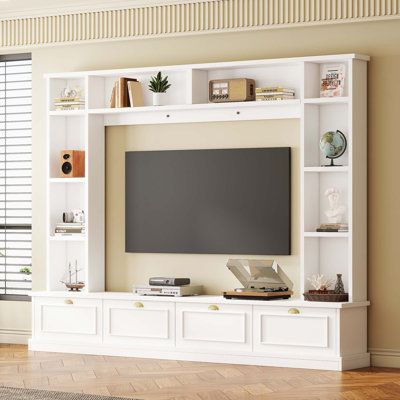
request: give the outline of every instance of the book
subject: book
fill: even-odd
[[[58,233],[77,233],[81,234],[85,233],[85,229],[57,229],[56,227],[55,231],[56,235]]]
[[[128,88],[129,102],[129,106],[132,107],[139,107],[144,105],[141,83],[137,81],[128,81],[127,84]]]
[[[84,105],[79,104],[77,105],[72,104],[70,105],[55,105],[55,110],[80,110],[84,109]]]
[[[266,101],[283,100],[293,100],[293,96],[279,95],[275,96],[270,96],[260,97],[256,97],[256,101]]]
[[[324,223],[326,224],[322,224],[315,230],[318,232],[348,232],[348,224],[346,223],[336,223],[338,224],[332,223]]]
[[[279,86],[275,86],[277,87],[270,86],[272,87],[262,87],[256,88],[256,95],[257,93],[270,92],[286,92],[295,93],[295,91],[294,89],[286,88]]]
[[[84,102],[85,100],[80,97],[56,97],[58,98],[54,98],[54,102]]]
[[[128,87],[127,83],[133,81],[137,82],[137,79],[133,78],[120,77],[116,82],[114,88],[115,86],[115,106],[116,108],[120,108],[129,107],[129,98]]]
[[[64,223],[63,223],[58,223],[57,225],[56,223],[56,228],[57,228],[66,229],[64,228],[70,229],[68,228],[76,229],[80,229],[85,228],[85,225],[83,224]]]
[[[327,65],[323,65],[321,68],[321,78],[320,93],[320,97],[339,97],[344,95],[345,71],[345,64],[331,64]]]
[[[113,89],[115,94],[115,98],[114,100],[115,104],[115,108],[119,108],[120,106],[120,102],[119,89],[119,85],[117,80],[114,84],[114,89]]]
[[[293,92],[289,92],[281,91],[279,92],[262,92],[256,93],[256,97],[261,96],[272,96],[281,95],[285,95],[293,97],[295,96],[295,93]]]
[[[116,89],[115,84],[113,87],[111,96],[110,101],[110,108],[115,108],[116,106]]]
[[[53,235],[57,237],[64,236],[80,236],[84,237],[86,235],[83,233],[59,233],[57,232]]]

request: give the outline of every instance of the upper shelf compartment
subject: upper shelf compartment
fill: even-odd
[[[200,68],[194,68],[192,71],[192,86],[190,96],[194,104],[208,103],[208,93],[209,81],[213,80],[242,78],[253,79],[257,88],[268,87],[282,87],[295,90],[295,99],[301,98],[301,63],[287,63],[269,64],[255,63],[257,64],[242,66],[216,66]]]
[[[349,96],[349,87],[348,83],[349,79],[349,64],[348,60],[328,60],[321,62],[304,62],[304,96],[305,102],[322,104],[342,102],[346,102],[347,96]],[[338,97],[321,97],[320,93],[321,87],[321,80],[322,76],[326,77],[326,74],[332,72],[332,70],[327,71],[328,66],[329,67],[343,72],[344,78],[343,93]],[[307,99],[311,99],[308,102]]]
[[[152,93],[148,87],[151,78],[159,72],[159,70],[141,69],[129,71],[116,71],[112,74],[89,76],[89,81],[88,85],[89,89],[89,101],[88,105],[90,109],[97,109],[110,108],[113,89],[116,82],[121,78],[128,78],[135,79],[141,83],[144,106],[152,106]],[[166,67],[166,70],[161,69],[163,77],[168,75],[168,82],[172,85],[167,91],[164,101],[166,105],[179,105],[191,103],[188,97],[189,83],[189,70],[185,69],[177,69],[169,70]]]
[[[49,99],[48,97],[50,115],[68,115],[84,113],[85,104],[86,79],[85,75],[74,75],[50,79],[48,87],[49,87]],[[68,94],[70,98],[68,102],[62,101],[62,98],[66,97]],[[65,89],[72,91],[69,93],[65,93]]]

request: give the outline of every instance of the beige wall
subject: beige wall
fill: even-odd
[[[111,127],[107,129],[106,154],[107,161],[106,194],[107,213],[106,230],[107,252],[106,256],[107,290],[116,291],[131,290],[133,283],[146,283],[151,276],[189,276],[194,283],[203,285],[206,294],[219,294],[224,290],[240,286],[238,282],[226,268],[227,255],[215,255],[133,254],[125,253],[124,220],[124,159],[126,150],[152,150],[252,147],[274,147],[283,146],[292,147],[292,194],[294,199],[299,199],[299,120],[286,120],[216,123],[176,124],[160,126]],[[292,256],[275,258],[294,282],[299,283],[299,204],[295,200],[292,205]]]
[[[34,223],[34,289],[44,289],[45,282],[45,94],[42,74],[46,72],[203,62],[355,52],[369,54],[371,58],[369,73],[369,242],[369,296],[372,302],[369,314],[369,344],[371,348],[400,350],[400,315],[398,311],[400,271],[398,264],[398,226],[400,222],[398,165],[397,154],[400,144],[398,113],[400,106],[400,98],[397,94],[400,65],[400,20],[393,21],[335,25],[200,36],[192,36],[138,41],[114,42],[38,49],[33,51],[34,76]],[[129,289],[130,284],[148,274],[182,271],[185,265],[189,264],[194,277],[206,284],[209,291],[216,291],[223,287],[231,287],[237,285],[224,270],[225,256],[154,256],[124,255],[121,240],[123,236],[122,212],[112,206],[123,206],[121,196],[122,180],[120,159],[123,149],[145,148],[153,143],[159,148],[176,145],[197,147],[201,132],[202,145],[213,147],[266,145],[276,143],[270,132],[277,127],[277,134],[297,147],[297,140],[293,134],[298,129],[293,121],[240,123],[231,136],[225,124],[214,124],[204,133],[199,124],[186,138],[181,127],[171,133],[172,127],[161,127],[166,136],[173,134],[173,143],[168,143],[163,135],[152,127],[109,129],[107,137],[108,177],[107,188],[107,222],[115,219],[114,234],[107,243],[107,288],[112,289]],[[296,267],[298,239],[294,236],[295,255],[282,261],[294,278],[298,273]],[[248,138],[248,127],[254,127]],[[16,313],[21,305],[15,304]]]

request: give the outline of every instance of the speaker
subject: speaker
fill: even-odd
[[[85,177],[85,152],[77,150],[62,150],[61,153],[61,164],[60,173],[61,177]]]

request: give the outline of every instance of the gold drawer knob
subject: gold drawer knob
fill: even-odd
[[[300,314],[300,313],[299,309],[295,308],[290,308],[288,311],[289,314]]]
[[[213,311],[218,311],[219,309],[220,308],[216,305],[209,305],[208,308],[208,310]]]
[[[69,299],[65,299],[64,302],[66,304],[73,304],[73,300]]]
[[[144,308],[144,304],[141,302],[135,302],[134,305],[136,308]]]

